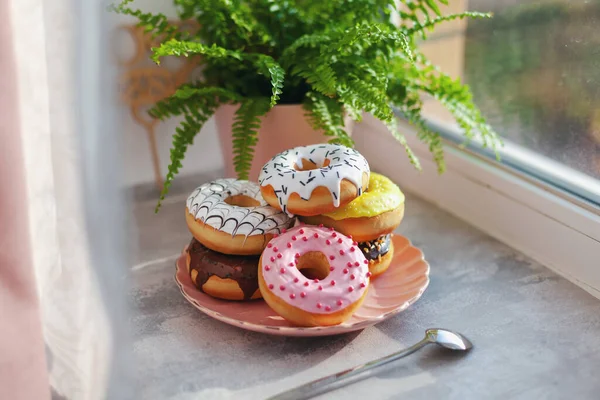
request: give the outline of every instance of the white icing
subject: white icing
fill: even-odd
[[[218,230],[233,235],[241,235],[248,236],[272,233],[281,233],[282,229],[287,228],[291,225],[292,221],[286,214],[267,204],[260,194],[260,188],[256,183],[247,181],[231,179],[219,179],[196,188],[188,198],[186,204],[189,213],[193,215],[196,219]],[[236,195],[245,195],[258,201],[261,205],[254,207],[241,207],[225,203],[225,199]]]
[[[334,207],[340,207],[340,188],[342,179],[346,179],[355,185],[358,190],[358,195],[362,194],[363,173],[370,174],[370,170],[367,160],[355,150],[344,146],[332,144],[318,144],[294,148],[278,154],[265,164],[259,176],[259,184],[264,187],[270,185],[272,186],[283,211],[291,215],[287,210],[288,199],[292,193],[297,193],[303,200],[308,200],[315,188],[322,186],[328,188],[332,195]],[[306,171],[299,171],[294,168],[294,164],[302,169],[302,159],[308,160],[319,166],[324,165],[326,160],[330,162],[328,166]]]

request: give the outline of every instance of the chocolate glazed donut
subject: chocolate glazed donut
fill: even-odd
[[[258,268],[259,256],[248,256],[226,255],[209,249],[193,238],[188,247],[188,269],[192,280],[198,289],[214,297],[230,300],[248,300],[262,298],[258,289]]]

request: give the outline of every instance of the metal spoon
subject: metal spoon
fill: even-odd
[[[464,336],[458,333],[443,329],[428,329],[423,340],[410,347],[384,357],[313,381],[290,390],[271,397],[266,400],[301,400],[310,398],[345,386],[373,375],[373,370],[376,368],[409,355],[426,346],[433,343],[447,349],[458,351],[468,351],[473,347],[472,343]]]

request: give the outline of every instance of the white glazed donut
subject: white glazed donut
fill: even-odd
[[[187,200],[186,205],[186,221],[193,236],[206,247],[225,254],[254,255],[260,254],[266,244],[275,234],[292,225],[293,220],[284,213],[268,205],[261,196],[259,186],[253,182],[231,179],[219,179],[203,185],[194,190]]]
[[[367,291],[371,275],[366,258],[353,240],[329,228],[303,225],[291,229],[271,240],[262,254],[259,264],[259,286],[263,297],[270,307],[285,319],[299,326],[325,326],[338,324],[348,319],[361,304]]]
[[[274,207],[278,208],[291,215],[311,216],[331,212],[358,197],[368,186],[370,170],[369,165],[365,158],[355,150],[344,146],[332,144],[318,144],[304,147],[297,147],[283,152],[277,155],[264,165],[259,176],[259,182],[264,199]]]

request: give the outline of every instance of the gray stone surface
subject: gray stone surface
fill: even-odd
[[[320,397],[330,399],[483,399],[596,399],[600,398],[600,302],[579,288],[529,259],[444,212],[411,195],[407,196],[407,214],[399,230],[421,248],[431,265],[431,284],[420,301],[403,313],[364,331],[341,336],[320,338],[285,338],[244,331],[211,319],[194,308],[183,299],[173,280],[175,256],[191,237],[184,225],[184,194],[169,200],[158,215],[153,214],[154,200],[137,200],[134,213],[139,235],[139,252],[134,269],[134,286],[131,296],[133,311],[134,347],[137,369],[138,399],[260,399],[305,382],[390,353],[420,340],[427,327],[443,327],[463,332],[473,341],[476,348],[467,356],[445,353],[431,346],[384,369],[378,376]]]

